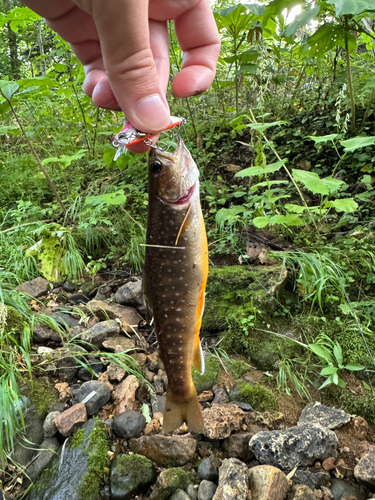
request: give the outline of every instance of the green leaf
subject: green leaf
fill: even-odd
[[[282,37],[289,38],[293,37],[297,30],[303,27],[307,24],[313,19],[317,16],[320,10],[320,6],[316,6],[316,7],[308,9],[304,11],[289,25],[287,27],[282,34]]]
[[[331,375],[332,375],[338,371],[338,368],[332,365],[325,367],[322,369],[320,374],[324,376]]]
[[[325,23],[319,27],[317,31],[310,37],[306,41],[301,47],[301,55],[308,57],[317,57],[322,56],[327,52],[337,46],[341,46],[345,49],[347,38],[349,52],[354,56],[356,52],[356,38],[341,25],[335,25],[331,23]]]
[[[333,142],[337,138],[338,134],[328,134],[330,135],[320,136],[307,136],[315,142],[315,144],[318,144],[330,141]]]
[[[52,157],[42,160],[42,165],[46,165],[50,163],[60,163],[61,165],[62,170],[64,170],[69,166],[70,166],[72,162],[85,156],[86,154],[86,150],[79,150],[78,152],[73,155],[69,156],[65,155],[61,155],[60,157]]]
[[[294,204],[285,204],[285,208],[289,211],[299,214],[302,214],[307,208],[306,206],[302,206]]]
[[[246,177],[257,176],[259,175],[273,173],[277,171],[285,164],[286,160],[285,159],[275,163],[263,166],[250,167],[241,171],[236,173],[234,177],[242,177],[240,178]]]
[[[328,188],[316,173],[295,169],[293,169],[293,176],[296,182],[301,182],[308,189],[314,193],[314,194],[318,194],[325,195],[329,194],[329,190]]]
[[[312,352],[318,356],[320,358],[328,362],[328,363],[333,364],[333,361],[331,353],[326,347],[316,344],[308,344],[308,346]]]
[[[368,384],[364,381],[363,380],[363,385],[366,390],[371,391],[372,391],[372,390],[369,384]]]
[[[298,215],[294,214],[290,214],[286,215],[276,215],[272,217],[271,218],[269,222],[270,225],[281,224],[283,224],[287,226],[297,226],[302,224],[303,222]]]
[[[240,68],[238,72],[239,74],[244,73],[242,74],[254,75],[257,73],[258,65],[253,63],[244,63],[246,64],[241,64]]]
[[[344,148],[344,152],[352,152],[356,150],[364,147],[371,146],[375,144],[375,136],[369,136],[367,137],[357,137],[347,140],[343,141],[339,141]]]
[[[289,181],[275,180],[271,180],[267,181],[264,181],[251,186],[250,190],[254,190],[258,188],[258,187],[262,187],[275,184],[289,184]]]
[[[326,186],[329,190],[330,193],[333,193],[339,190],[339,189],[342,185],[346,185],[344,181],[330,177],[325,177],[327,178],[322,179],[322,181]]]
[[[13,82],[4,80],[0,80],[0,91],[3,95],[8,101],[11,101],[12,97],[17,90],[19,89],[19,85],[17,82]]]
[[[350,213],[354,212],[357,210],[358,206],[357,202],[352,198],[346,198],[342,199],[338,199],[331,202],[332,206],[339,212],[343,212]]]
[[[253,130],[264,132],[266,130],[271,127],[284,125],[288,123],[285,121],[275,121],[277,122],[267,123],[252,123],[246,126],[249,128]]]
[[[373,0],[327,0],[327,3],[335,5],[336,11],[336,17],[344,16],[345,15],[349,15],[356,16],[362,13],[369,12],[375,12],[375,5]]]
[[[319,388],[319,390],[323,389],[323,388],[328,386],[332,384],[333,382],[333,377],[331,374],[326,380]]]
[[[92,196],[86,197],[85,202],[86,205],[92,205],[94,206],[103,203],[107,205],[114,206],[121,205],[125,204],[126,200],[126,196],[124,194],[122,189],[112,193],[103,194],[96,196]]]
[[[216,11],[214,14],[218,28],[221,29],[226,29],[231,35],[236,40],[246,28],[247,29],[251,23],[257,16],[256,14],[253,14],[251,10],[242,4],[239,4],[234,6]]]
[[[270,218],[267,216],[261,216],[263,217],[258,217],[254,218],[252,222],[255,227],[262,228],[266,227],[268,225]]]
[[[336,342],[334,345],[333,352],[334,355],[338,363],[338,364],[342,364],[343,360],[343,358],[342,349],[340,345]]]
[[[282,13],[283,9],[290,9],[295,6],[300,4],[300,0],[273,0],[266,6],[262,22],[262,25],[264,28],[267,24],[269,19]]]
[[[339,377],[338,376],[337,381],[336,385],[337,385],[342,388],[344,389],[346,387],[346,383]]]
[[[361,371],[365,369],[365,366],[357,364],[349,364],[345,366],[344,365],[344,369],[351,371]]]

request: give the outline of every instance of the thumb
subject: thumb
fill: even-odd
[[[135,127],[144,132],[158,132],[167,126],[170,117],[168,104],[158,74],[150,44],[148,12],[148,0],[94,0],[92,4],[92,13],[99,35],[104,64],[111,87],[118,103],[128,119]]]

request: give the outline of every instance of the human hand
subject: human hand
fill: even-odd
[[[208,89],[213,81],[220,49],[220,41],[215,21],[208,0],[26,0],[22,0],[25,4],[47,20],[49,26],[70,43],[72,49],[85,67],[84,91],[92,97],[93,103],[100,107],[124,111],[126,118],[140,131],[153,133],[162,130],[169,122],[169,108],[165,97],[169,78],[169,49],[167,20],[174,20],[176,32],[184,56],[181,70],[174,79],[172,90],[177,97],[185,97],[201,93]]]

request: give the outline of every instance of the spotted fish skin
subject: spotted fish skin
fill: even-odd
[[[164,431],[169,432],[186,422],[190,430],[201,432],[203,428],[203,422],[195,388],[192,380],[191,369],[193,363],[201,372],[203,360],[200,347],[199,336],[204,305],[204,295],[208,271],[208,251],[206,233],[199,198],[199,172],[184,142],[180,139],[174,155],[156,150],[150,154],[149,167],[149,210],[147,234],[146,260],[144,271],[144,291],[147,303],[153,313],[160,349],[160,353],[168,378],[167,401],[164,422]]]

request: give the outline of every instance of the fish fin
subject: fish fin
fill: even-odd
[[[196,391],[194,387],[194,391],[191,396],[189,401],[182,403],[178,403],[173,400],[173,396],[170,390],[167,389],[166,409],[164,414],[163,429],[165,433],[169,433],[180,427],[184,423],[186,423],[190,431],[201,433],[203,432],[204,428],[203,418],[199,404]]]
[[[193,364],[195,369],[202,375],[204,374],[205,368],[205,364],[203,351],[198,334],[195,338],[194,343],[194,351]]]

